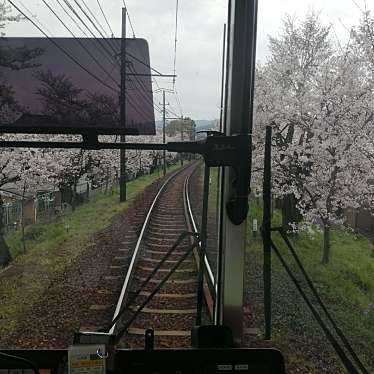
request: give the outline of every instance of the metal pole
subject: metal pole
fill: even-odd
[[[126,127],[126,12],[127,12],[126,8],[122,8],[122,28],[121,51],[121,82],[120,105],[120,121],[121,127]],[[121,149],[120,152],[120,202],[123,202],[127,200],[126,171],[126,153],[125,149]],[[125,142],[125,135],[121,135],[121,142]]]
[[[271,339],[271,139],[272,129],[270,125],[266,129],[264,168],[263,191],[263,216],[262,231],[264,256],[263,263],[264,296],[265,333],[265,339]]]
[[[209,166],[205,165],[204,170],[204,177],[203,198],[202,217],[200,235],[201,241],[199,253],[198,291],[197,294],[197,306],[196,325],[201,325],[202,315],[203,299],[203,295],[204,268],[204,257],[206,253],[207,241],[207,228],[208,206],[209,190],[210,170]]]
[[[166,124],[166,120],[165,97],[165,90],[163,90],[163,144],[167,143],[166,142],[165,130]],[[166,173],[166,151],[164,148],[163,153],[163,174],[165,177]]]
[[[223,36],[223,40],[222,59],[221,78],[221,92],[220,111],[220,118],[219,127],[220,125],[219,131],[223,131],[223,115],[224,109],[223,104],[224,98],[225,70],[225,57],[226,37],[226,24],[224,24]]]
[[[225,94],[225,72],[226,50],[227,46],[226,45],[226,24],[224,24],[223,37],[222,61],[221,76],[221,93],[220,114],[219,131],[222,132],[224,131],[224,111],[226,102],[224,102]],[[222,167],[218,167],[217,180],[216,213],[216,229],[218,230],[220,226],[221,218],[221,202],[220,197],[222,193],[221,187],[222,185]],[[221,293],[218,290],[221,283],[220,281],[222,274],[222,256],[220,255],[220,251],[218,251],[217,256],[217,294]],[[219,314],[220,310],[219,299],[217,296],[215,301],[214,316],[214,324],[219,324]],[[217,243],[218,249],[220,246],[220,239],[218,234]]]
[[[229,9],[228,36],[226,83],[227,81],[225,102],[227,103],[225,119],[226,135],[241,134],[252,134],[253,95],[254,87],[255,57],[257,16],[257,0],[229,0]],[[230,327],[233,333],[234,343],[241,346],[243,335],[243,289],[246,243],[246,233],[247,229],[246,220],[236,225],[231,221],[227,211],[227,206],[232,202],[236,192],[234,183],[237,177],[232,169],[225,167],[223,173],[223,194],[221,202],[220,243],[221,269],[219,291],[219,322]],[[251,141],[248,141],[248,156],[244,157],[240,166],[239,173],[245,175],[251,169]]]
[[[184,141],[184,137],[183,134],[184,136],[183,125],[183,116],[181,119],[181,139],[182,143]],[[180,153],[180,163],[182,167],[183,165],[184,153],[182,153],[184,152]]]

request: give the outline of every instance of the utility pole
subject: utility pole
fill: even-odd
[[[121,50],[121,81],[120,104],[120,121],[121,127],[126,128],[126,12],[127,12],[126,8],[122,8],[122,27]],[[125,149],[121,149],[120,152],[120,202],[124,202],[127,200],[126,171],[126,153]],[[121,135],[120,139],[123,144],[126,140],[125,135]]]
[[[166,121],[165,96],[165,90],[163,90],[163,144],[167,143],[166,142],[166,137],[165,133]],[[166,151],[164,148],[163,153],[163,174],[165,177],[166,173]]]
[[[153,92],[158,92],[162,91],[163,95],[163,100],[161,104],[163,108],[163,144],[167,143],[166,142],[166,119],[170,119],[171,118],[166,118],[166,106],[170,104],[166,103],[166,95],[165,97],[166,92],[172,93],[173,91],[169,89],[160,88],[157,90]],[[166,175],[166,150],[163,150],[163,175]]]
[[[181,142],[185,141],[184,140],[183,122],[183,117],[181,117]],[[184,154],[182,153],[180,153],[180,162],[181,166],[183,166],[183,162]]]

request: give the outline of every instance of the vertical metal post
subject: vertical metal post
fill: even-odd
[[[226,125],[226,135],[241,134],[251,134],[252,130],[254,78],[255,63],[257,0],[229,0],[229,27],[227,56],[228,62],[226,96],[227,103],[225,119]],[[243,334],[243,284],[245,260],[247,226],[245,221],[238,225],[232,223],[227,213],[226,208],[235,191],[234,184],[236,177],[232,169],[225,168],[223,176],[223,193],[221,205],[222,217],[220,224],[220,236],[221,266],[219,304],[221,304],[220,309],[219,322],[229,326],[232,330],[235,343],[241,346]],[[241,168],[243,172],[249,172],[251,165],[250,153],[251,149],[251,141],[248,145],[248,157],[243,157]]]
[[[121,127],[126,127],[126,12],[127,12],[126,8],[122,8],[122,27],[121,50],[121,81],[120,104],[120,121]],[[121,149],[120,152],[120,202],[124,202],[127,198],[126,173],[126,153],[125,149]],[[120,137],[121,143],[126,141],[125,134]]]
[[[220,111],[220,116],[219,127],[220,125],[219,131],[223,131],[223,123],[224,103],[224,96],[225,72],[225,60],[226,52],[225,54],[226,42],[226,24],[224,24],[223,35],[222,57],[221,78],[221,90]]]
[[[166,137],[165,133],[166,121],[165,96],[165,90],[163,90],[163,144],[167,143],[166,142]],[[163,153],[163,174],[165,177],[166,173],[166,151],[164,148]]]
[[[205,268],[204,261],[204,255],[206,254],[207,242],[207,224],[208,210],[209,190],[210,174],[210,170],[209,166],[205,165],[204,168],[203,200],[202,217],[200,235],[201,240],[199,254],[199,265],[198,282],[197,305],[196,325],[200,325],[202,318],[203,295],[204,289],[203,291],[204,269]]]
[[[182,125],[181,130],[181,142],[185,141],[184,140],[183,122],[183,117],[181,117],[181,123],[182,123],[181,127]],[[180,153],[179,156],[180,154],[180,163],[182,167],[183,165],[184,153]]]
[[[264,291],[264,304],[265,326],[265,339],[271,339],[271,144],[272,130],[271,126],[267,126],[266,131],[264,163],[263,192],[263,220],[262,224],[263,250],[263,269]]]
[[[220,114],[219,131],[222,132],[224,131],[224,117],[226,104],[225,97],[225,71],[226,53],[227,45],[226,24],[225,22],[223,33],[222,65],[221,72],[221,91]],[[218,231],[220,227],[221,217],[221,204],[220,197],[222,193],[221,186],[222,188],[222,174],[223,170],[219,166],[217,176],[217,185],[216,208],[216,228]],[[217,272],[215,276],[216,280],[217,294],[220,294],[219,290],[220,281],[222,273],[222,257],[219,250],[217,256]],[[220,298],[216,297],[214,311],[214,324],[219,324],[219,314],[220,310],[219,299]],[[220,239],[218,234],[217,243],[218,249],[220,246]]]

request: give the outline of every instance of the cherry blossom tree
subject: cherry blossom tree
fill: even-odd
[[[6,149],[2,148],[0,151],[0,189],[3,189],[10,185],[19,184],[24,188],[29,185],[35,183],[35,176],[47,176],[41,163],[39,164],[40,158],[36,156],[37,152],[24,149]],[[28,49],[26,46],[17,48],[6,47],[3,45],[0,49],[0,66],[4,68],[15,70],[26,69],[35,66],[34,60],[42,51],[35,49]],[[3,74],[0,74],[0,123],[8,122],[9,118],[17,115],[18,105],[14,97],[12,89],[7,83]],[[0,38],[5,38],[4,28],[8,22],[19,22],[22,18],[18,15],[13,15],[9,6],[4,1],[0,1]],[[3,211],[1,193],[0,196],[0,266],[6,266],[11,259],[10,253],[3,237],[4,231],[4,227],[2,217]],[[15,140],[17,137],[10,135],[1,135],[2,139]]]
[[[294,205],[305,221],[323,226],[324,244],[322,262],[328,263],[331,251],[330,238],[331,226],[342,222],[344,209],[373,203],[373,192],[369,182],[373,176],[372,169],[359,152],[365,148],[361,130],[369,125],[370,118],[368,102],[372,99],[372,84],[362,75],[365,64],[357,62],[357,55],[349,44],[343,49],[334,48],[329,38],[329,28],[321,25],[316,14],[310,13],[300,25],[288,16],[285,21],[283,35],[279,38],[270,38],[271,57],[266,65],[258,67],[256,119],[258,126],[255,138],[259,139],[264,132],[263,127],[271,123],[275,130],[274,167],[274,190],[290,206]],[[284,221],[287,226],[295,217],[288,215]],[[261,142],[257,142],[257,151],[261,150],[262,146]]]

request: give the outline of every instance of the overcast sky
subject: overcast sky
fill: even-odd
[[[177,59],[177,76],[176,85],[184,115],[197,119],[213,119],[219,117],[221,62],[223,25],[226,20],[227,0],[179,0]],[[311,1],[295,0],[259,0],[257,59],[265,62],[268,54],[267,39],[268,34],[275,36],[281,32],[282,19],[286,13],[302,18],[310,8],[321,12],[321,18],[324,23],[333,25],[336,36],[343,41],[347,38],[347,29],[356,24],[360,17],[360,11],[352,0],[315,0]],[[149,41],[151,65],[165,74],[173,74],[175,15],[176,0],[127,0],[126,2],[137,37],[145,38]],[[27,7],[53,36],[71,36],[40,0],[13,0],[22,8]],[[120,36],[121,28],[121,12],[122,0],[99,0],[103,7],[109,22],[116,36]],[[8,26],[6,30],[8,36],[38,36],[42,34],[26,21]],[[47,0],[78,37],[83,35],[63,12],[55,0]],[[84,0],[106,30],[108,29],[98,6],[97,0]],[[173,94],[167,94],[167,100],[170,104],[170,109],[179,114],[179,107]],[[172,88],[171,78],[157,79],[159,87]],[[154,98],[155,102],[161,102],[161,95],[155,94]],[[355,0],[358,5],[364,8],[364,0]],[[133,35],[129,26],[127,32],[128,37]],[[160,118],[160,114],[156,112],[156,118]],[[69,1],[74,4],[74,0]]]

